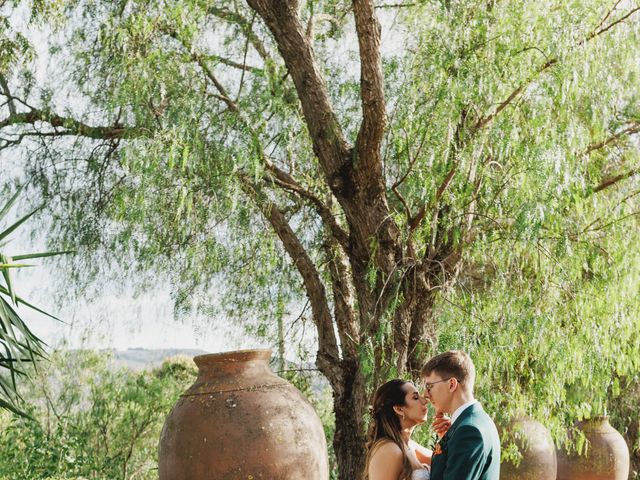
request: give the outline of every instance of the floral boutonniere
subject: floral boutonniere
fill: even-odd
[[[433,455],[439,455],[443,453],[442,447],[440,443],[438,442],[435,446],[435,448],[433,452]]]

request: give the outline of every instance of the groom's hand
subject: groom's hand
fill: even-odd
[[[433,429],[441,439],[444,436],[451,426],[451,422],[449,418],[445,417],[443,412],[437,412],[433,421],[431,425]]]

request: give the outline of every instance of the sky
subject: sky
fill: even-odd
[[[116,349],[141,348],[156,349],[193,348],[212,353],[242,348],[267,347],[268,345],[245,336],[241,328],[227,319],[213,319],[195,315],[185,319],[175,319],[173,315],[173,305],[165,285],[159,284],[157,288],[138,296],[106,290],[98,299],[74,304],[59,304],[59,296],[55,286],[60,283],[52,278],[51,264],[38,260],[36,266],[20,271],[14,271],[14,285],[19,295],[38,307],[58,317],[62,322],[54,320],[23,306],[17,310],[31,329],[52,348],[66,347],[71,348]],[[4,250],[14,254],[35,251],[26,244],[11,242]]]

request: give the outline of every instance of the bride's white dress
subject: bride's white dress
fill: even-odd
[[[410,455],[410,461],[414,468],[412,472],[411,480],[430,480],[430,470],[424,465],[420,463],[416,455],[414,447],[409,443],[408,455]]]
[[[424,468],[425,469],[419,469],[413,470],[411,480],[430,480],[430,472],[428,469]]]

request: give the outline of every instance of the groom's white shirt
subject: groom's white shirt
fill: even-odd
[[[460,406],[452,415],[450,420],[452,425],[463,412],[466,409],[472,405],[479,402],[475,399],[474,399]]]

